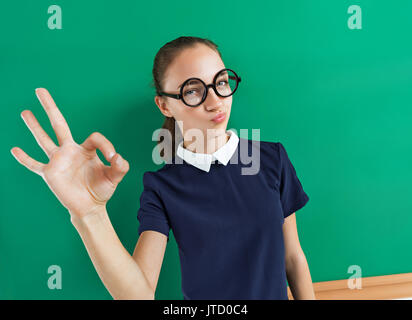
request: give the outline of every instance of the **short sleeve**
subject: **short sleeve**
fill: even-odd
[[[280,197],[283,209],[284,217],[285,218],[300,209],[308,202],[309,198],[305,192],[297,176],[295,169],[292,164],[284,147],[280,142],[277,142],[280,162],[280,183],[279,187],[280,193]]]
[[[161,233],[167,236],[167,243],[169,240],[169,234],[170,226],[169,222],[164,205],[159,192],[156,187],[155,182],[153,175],[149,172],[145,172],[143,176],[143,184],[144,188],[142,193],[140,197],[140,207],[137,214],[137,218],[140,224],[138,230],[139,236],[143,231],[150,230],[156,231]]]

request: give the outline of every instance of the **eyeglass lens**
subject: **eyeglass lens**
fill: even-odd
[[[190,105],[196,105],[200,103],[205,93],[206,88],[202,82],[194,79],[186,83],[182,90],[183,98],[186,103]],[[228,70],[224,70],[218,75],[216,79],[215,84],[216,89],[220,95],[225,96],[230,96],[237,85],[238,79],[232,71]]]

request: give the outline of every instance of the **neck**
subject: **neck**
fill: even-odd
[[[228,142],[230,135],[225,132],[222,134],[210,137],[206,137],[202,140],[194,136],[194,142],[189,141],[184,139],[183,147],[188,150],[195,153],[202,153],[211,154],[215,152]]]

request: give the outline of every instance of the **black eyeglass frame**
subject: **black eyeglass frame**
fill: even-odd
[[[161,96],[167,96],[176,99],[181,99],[184,104],[190,107],[196,107],[203,103],[205,101],[210,87],[212,87],[217,96],[224,97],[228,97],[234,94],[238,87],[240,82],[241,82],[241,77],[239,77],[236,73],[236,72],[231,69],[227,68],[226,68],[221,70],[214,76],[213,83],[211,84],[205,84],[205,82],[198,78],[190,78],[188,79],[184,82],[183,83],[180,88],[180,94],[174,94],[163,92],[159,92],[158,95]],[[195,105],[191,105],[187,104],[183,98],[183,89],[185,86],[187,82],[191,81],[192,80],[198,80],[203,84],[206,89],[203,95],[202,99],[199,103]],[[235,75],[235,79],[237,79],[236,87],[232,90],[231,94],[224,96],[219,93],[216,88],[215,83],[217,79],[217,78],[224,70],[228,70],[231,71]],[[229,76],[230,79],[233,79],[233,76]]]

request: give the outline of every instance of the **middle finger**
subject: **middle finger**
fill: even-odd
[[[62,114],[56,105],[53,99],[48,91],[44,88],[37,88],[35,91],[37,96],[46,112],[48,116],[52,126],[55,132],[60,145],[64,143],[64,141],[68,140],[73,141],[71,133],[67,123]]]

